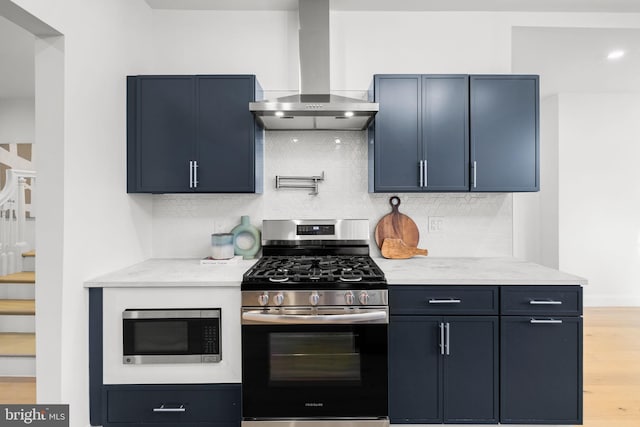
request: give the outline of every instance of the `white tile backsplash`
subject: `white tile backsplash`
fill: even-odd
[[[316,132],[268,131],[265,140],[265,182],[263,194],[201,194],[153,195],[153,257],[200,257],[209,254],[210,233],[228,231],[238,224],[242,215],[250,215],[252,223],[260,228],[262,219],[311,218],[364,218],[370,221],[373,255],[380,255],[373,239],[373,231],[378,220],[390,212],[389,199],[394,193],[368,193],[368,170],[366,133],[353,131],[320,131]],[[464,257],[473,256],[512,256],[512,195],[508,193],[400,193],[400,212],[409,216],[417,223],[420,233],[420,247],[429,249],[430,256]],[[319,184],[319,195],[313,196],[305,189],[275,189],[275,176],[319,176],[324,170],[326,179]],[[428,218],[434,216],[442,217],[442,231],[429,233]]]

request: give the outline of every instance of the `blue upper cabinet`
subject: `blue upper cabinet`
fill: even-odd
[[[380,104],[380,109],[370,130],[369,141],[370,192],[380,192],[535,191],[539,191],[539,99],[538,76],[500,75],[375,75],[373,87],[373,99]]]
[[[220,192],[249,193],[262,191],[262,169],[263,131],[258,128],[248,108],[249,102],[256,100],[260,90],[254,75],[204,75],[200,76],[128,76],[127,137],[128,172],[127,189],[128,193],[153,193]]]
[[[374,79],[374,99],[381,105],[373,126],[373,151],[369,167],[373,169],[373,184],[371,189],[376,192],[468,191],[468,76],[414,75],[376,75]]]
[[[539,190],[539,77],[535,75],[479,75],[470,77],[470,110],[471,168],[472,174],[471,191],[505,191],[522,192]]]

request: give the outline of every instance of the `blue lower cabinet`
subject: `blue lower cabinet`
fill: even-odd
[[[104,427],[115,426],[126,426],[165,427],[170,426],[193,427],[239,427],[241,419],[241,384],[210,384],[188,385],[173,384],[171,385],[105,385],[103,393],[103,423]]]
[[[573,317],[542,317],[535,314],[531,316],[502,316],[501,321],[501,422],[509,424],[582,424],[582,318],[577,316]]]
[[[498,423],[498,316],[391,316],[389,332],[389,410],[391,422],[412,424],[429,423]]]

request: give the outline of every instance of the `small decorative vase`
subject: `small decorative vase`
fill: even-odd
[[[254,259],[261,246],[260,231],[255,226],[251,225],[249,216],[241,216],[241,223],[232,229],[231,232],[234,237],[234,251],[236,255],[242,255],[244,260]]]

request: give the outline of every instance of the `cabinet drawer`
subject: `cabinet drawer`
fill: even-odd
[[[582,288],[577,286],[503,286],[501,293],[501,314],[506,315],[524,315],[528,314],[557,315],[578,315],[582,314]]]
[[[138,424],[168,426],[173,425],[224,426],[235,427],[240,425],[241,413],[240,405],[241,393],[240,384],[210,384],[208,385],[126,385],[106,386],[104,395],[106,415],[103,419],[105,426],[109,426],[134,423]]]
[[[391,315],[434,314],[466,314],[489,315],[498,313],[498,287],[484,286],[389,286],[389,303]]]

